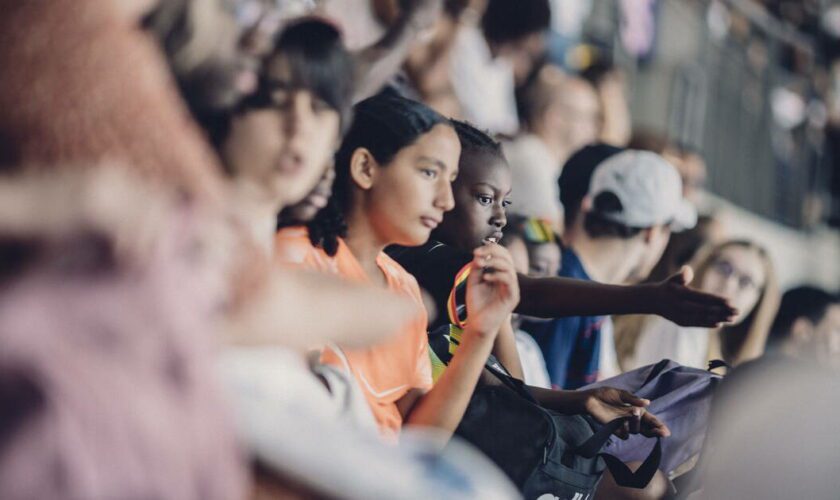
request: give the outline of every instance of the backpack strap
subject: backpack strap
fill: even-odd
[[[646,487],[656,473],[661,462],[661,438],[657,437],[653,448],[639,468],[634,472],[630,470],[628,466],[615,456],[607,453],[601,453],[600,451],[610,438],[613,433],[632,417],[622,417],[613,420],[602,426],[588,439],[576,448],[568,450],[566,454],[572,454],[587,458],[599,457],[603,459],[607,467],[610,471],[617,485],[624,487],[628,487],[640,489]]]
[[[485,368],[504,385],[528,401],[536,405],[540,405],[533,396],[527,389],[524,382],[512,376],[495,356],[491,355],[485,364]]]

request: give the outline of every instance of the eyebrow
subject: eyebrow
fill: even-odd
[[[481,186],[485,186],[489,188],[494,191],[499,191],[499,189],[491,184],[487,182],[481,181],[483,182],[478,182],[473,185],[475,187]],[[505,195],[505,196],[509,196],[511,195],[513,190],[511,188]]]
[[[442,170],[446,170],[446,164],[442,162],[443,161],[430,157],[426,156],[422,156],[418,158],[418,161],[424,161],[429,162],[437,166]]]

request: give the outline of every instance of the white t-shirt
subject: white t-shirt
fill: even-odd
[[[656,315],[644,323],[637,341],[634,354],[628,358],[625,368],[629,370],[656,363],[663,359],[670,359],[686,366],[705,369],[708,354],[710,329],[691,327],[682,327]]]
[[[516,330],[515,335],[516,345],[523,371],[524,381],[527,385],[551,389],[551,383],[540,347],[530,335],[521,330]]]
[[[562,217],[563,208],[560,202],[558,180],[562,166],[558,164],[542,140],[532,134],[523,134],[512,141],[508,141],[503,144],[504,152],[512,171],[512,200],[511,211],[516,214],[544,219],[556,226]]]
[[[603,380],[621,374],[622,372],[618,362],[614,337],[614,325],[611,317],[606,317],[601,327],[600,337],[599,363],[598,380]]]
[[[451,58],[450,67],[451,81],[456,95],[462,107],[465,119],[482,129],[488,129],[492,133],[500,133],[513,135],[520,129],[515,102],[515,85],[513,67],[508,61],[502,58],[493,58],[484,36],[477,27],[466,26],[461,28],[456,38]]]

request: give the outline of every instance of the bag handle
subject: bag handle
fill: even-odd
[[[661,462],[661,438],[657,437],[653,448],[648,456],[641,465],[635,472],[631,471],[628,466],[615,456],[607,453],[600,453],[599,455],[605,462],[607,467],[610,471],[617,485],[630,488],[643,489],[648,485],[657,471]]]
[[[566,454],[574,454],[587,458],[601,457],[607,466],[618,486],[641,489],[647,486],[657,471],[661,462],[661,438],[657,437],[653,448],[639,468],[634,472],[618,458],[613,455],[599,452],[616,430],[633,417],[619,417],[600,427],[591,437],[574,449],[567,450]],[[506,386],[534,404],[539,404],[526,388],[522,382],[511,376],[500,362],[491,357],[485,364],[485,368]],[[664,368],[665,364],[660,363],[654,371],[660,371]]]
[[[664,371],[670,360],[664,359],[654,365],[645,380],[640,387],[643,387],[649,383],[657,377]]]
[[[729,364],[724,361],[720,359],[714,359],[709,361],[707,371],[712,371],[719,368],[726,368],[728,372],[731,368]]]
[[[630,470],[628,466],[615,456],[607,453],[600,453],[600,451],[615,431],[633,417],[620,417],[609,422],[601,427],[588,439],[576,448],[566,452],[570,454],[575,454],[587,458],[601,457],[610,471],[617,485],[639,489],[646,487],[657,471],[661,462],[661,438],[657,437],[653,448],[639,468],[634,472]]]

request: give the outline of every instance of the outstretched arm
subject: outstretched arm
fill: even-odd
[[[331,341],[350,347],[361,347],[380,342],[392,335],[405,323],[405,318],[417,314],[416,305],[385,290],[346,282],[335,277],[298,269],[276,266],[266,270],[268,278],[249,300],[231,313],[223,329],[225,342],[241,346],[280,345],[302,350]],[[329,304],[329,314],[324,314],[324,304]]]
[[[536,317],[549,318],[569,316],[585,316],[621,314],[656,314],[683,326],[715,327],[732,319],[737,311],[723,298],[691,289],[686,286],[691,280],[693,273],[690,268],[684,267],[681,271],[661,283],[626,286],[609,285],[566,278],[535,278],[519,275],[519,283],[522,297],[516,312]]]

